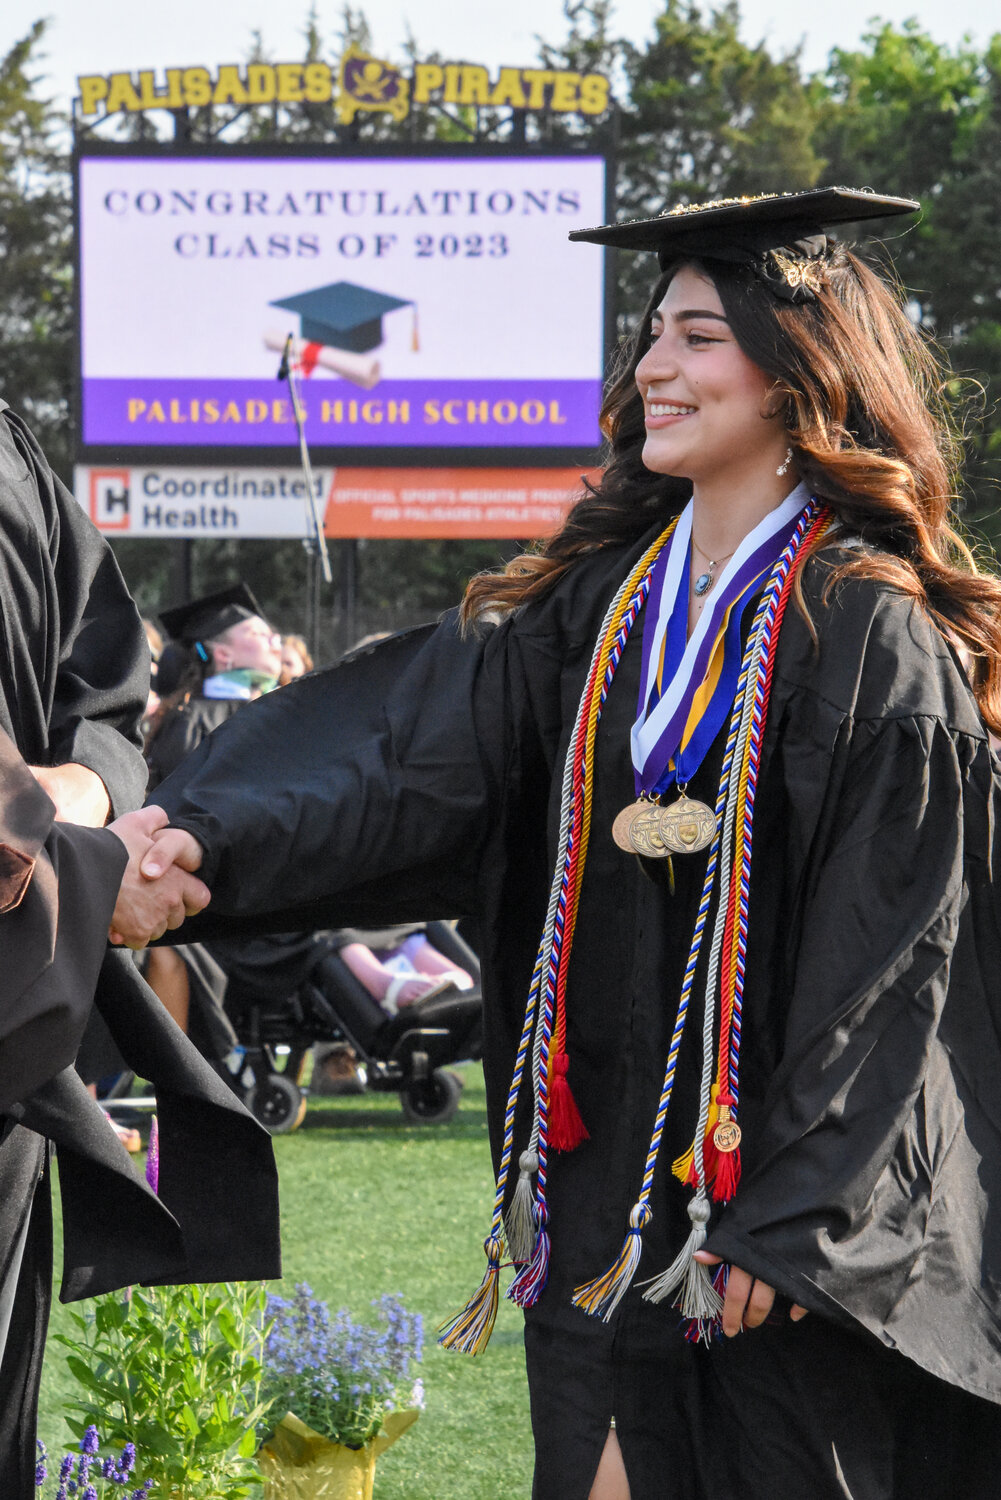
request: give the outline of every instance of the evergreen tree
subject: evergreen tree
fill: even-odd
[[[967,436],[964,493],[967,519],[996,547],[1001,541],[1001,418],[996,408],[1001,382],[1001,249],[996,208],[1001,198],[1001,36],[996,36],[983,55],[965,44],[953,50],[925,35],[915,21],[898,29],[886,24],[865,37],[860,50],[833,52],[826,73],[813,81],[819,118],[815,141],[829,162],[824,177],[831,182],[863,183],[921,200],[923,212],[917,224],[887,227],[882,249],[911,297],[914,314],[947,355],[957,376],[949,385],[957,422]]]
[[[954,167],[933,203],[925,259],[934,316],[958,378],[957,397],[969,407],[966,475],[970,518],[993,547],[1001,553],[1001,269],[998,206],[1001,201],[1001,36],[994,36],[984,59],[985,84],[982,100],[972,125],[957,144]]]
[[[46,24],[39,20],[0,62],[0,396],[29,420],[57,469],[66,475],[71,462],[70,407],[73,363],[72,236],[70,187],[65,149],[66,121],[40,93],[35,68]]]

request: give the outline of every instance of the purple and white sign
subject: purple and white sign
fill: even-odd
[[[604,348],[604,275],[601,249],[566,242],[569,229],[603,221],[606,162],[595,156],[291,157],[82,156],[78,182],[83,448],[119,446],[193,450],[293,446],[297,439],[287,388],[275,378],[285,341],[291,334],[309,441],[317,446],[392,449],[556,449],[597,445]]]

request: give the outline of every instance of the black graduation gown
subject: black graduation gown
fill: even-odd
[[[148,789],[152,790],[210,733],[245,705],[245,701],[238,699],[215,699],[194,695],[170,712],[147,748],[146,757],[149,769]]]
[[[971,693],[949,647],[922,611],[886,587],[853,578],[822,601],[832,555],[809,562],[804,583],[818,639],[790,608],[780,638],[757,801],[742,1069],[743,1179],[735,1201],[715,1214],[708,1247],[766,1280],[813,1315],[703,1351],[681,1342],[671,1310],[642,1303],[636,1286],[608,1326],[571,1308],[569,1292],[614,1259],[637,1193],[705,862],[676,859],[677,893],[610,841],[613,814],[633,795],[627,731],[635,714],[642,616],[626,649],[598,731],[592,834],[568,985],[570,1079],[591,1139],[551,1169],[552,1267],[548,1287],[529,1317],[530,1369],[544,1496],[586,1496],[609,1417],[616,1414],[635,1497],[663,1493],[652,1478],[669,1463],[673,1494],[775,1494],[879,1496],[903,1493],[900,1412],[915,1411],[914,1379],[931,1413],[958,1392],[968,1428],[984,1418],[997,1461],[1001,1395],[1001,1233],[993,1204],[1001,1183],[1001,1033],[994,990],[1001,956],[992,870],[996,795],[991,754]],[[641,545],[585,559],[547,597],[477,640],[460,640],[454,621],[390,640],[255,705],[206,743],[156,795],[172,818],[202,842],[213,905],[191,924],[192,935],[274,924],[359,925],[469,913],[481,924],[489,1119],[495,1158],[512,1061],[554,860],[560,776],[573,719],[601,616]],[[670,1161],[692,1141],[698,1019],[686,1034],[639,1278],[663,1271],[687,1233],[686,1192],[669,1176]],[[780,1457],[755,1455],[755,1400],[767,1390],[786,1419],[813,1423]],[[643,1389],[665,1391],[660,1448],[642,1429]],[[711,804],[723,746],[718,741],[690,790]],[[926,1469],[944,1468],[945,1437],[929,1441],[917,1482],[935,1494]],[[865,1402],[839,1414],[824,1378]],[[577,1372],[574,1399],[550,1388],[557,1370]],[[671,1378],[644,1386],[644,1368],[657,1360]]]
[[[238,1038],[226,1006],[231,981],[236,991],[236,1002],[260,996],[273,1000],[293,993],[306,979],[329,948],[312,933],[278,934],[243,935],[236,941],[221,940],[210,943],[184,943],[172,945],[187,968],[190,1004],[188,1034],[204,1056],[221,1060],[237,1045]],[[194,694],[170,714],[145,752],[150,770],[149,789],[151,793],[210,734],[248,704],[244,699],[214,699]]]
[[[223,1059],[237,1043],[237,1037],[225,1009],[227,975],[224,968],[205,944],[183,944],[175,948],[187,968],[190,1004],[188,1034],[204,1057]],[[148,791],[152,791],[205,737],[246,704],[240,699],[213,699],[194,694],[169,713],[145,751],[149,772]]]
[[[0,400],[0,723],[29,764],[82,763],[102,776],[111,798],[113,817],[141,803],[145,785],[138,727],[149,682],[149,652],[138,616],[109,547],[52,472],[28,428]]]
[[[0,402],[0,916],[4,955],[0,1010],[0,1287],[11,1294],[9,1328],[0,1365],[0,1495],[23,1500],[34,1494],[34,1421],[51,1283],[51,1230],[48,1191],[35,1192],[47,1172],[47,1140],[56,1143],[64,1224],[63,1299],[84,1297],[139,1281],[257,1278],[279,1274],[276,1179],[270,1141],[188,1044],[141,980],[128,952],[107,950],[106,933],[127,856],[112,832],[52,823],[53,807],[24,764],[84,763],[102,777],[116,815],[140,803],[146,776],[137,734],[149,681],[148,647],[135,609],[109,548],[50,469],[27,428]],[[150,1192],[71,1066],[93,1001],[130,1066],[156,1084],[161,1128],[160,1196]],[[241,1188],[240,1235],[234,1236],[228,1190],[237,1178]]]

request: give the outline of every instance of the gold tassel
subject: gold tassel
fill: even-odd
[[[694,1141],[692,1146],[672,1164],[672,1174],[683,1183],[690,1182],[694,1185],[693,1175],[694,1159]],[[711,1096],[705,1136],[710,1138],[719,1118],[718,1098],[719,1085],[717,1081],[711,1088]]]

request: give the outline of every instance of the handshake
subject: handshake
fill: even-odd
[[[194,873],[202,863],[202,848],[189,832],[167,828],[167,815],[163,809],[154,805],[123,815],[107,826],[126,847],[129,857],[109,931],[110,942],[139,950],[169,929],[177,929],[190,916],[205,908],[211,896],[208,888]]]

